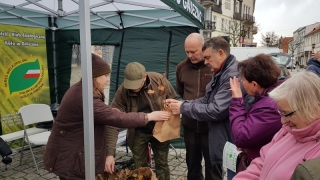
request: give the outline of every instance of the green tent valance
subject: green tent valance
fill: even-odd
[[[198,27],[201,29],[203,29],[205,10],[196,0],[160,0],[164,3],[173,9],[186,18],[193,23]]]

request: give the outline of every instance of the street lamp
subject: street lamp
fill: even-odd
[[[267,48],[269,45],[270,41],[270,37],[266,37]]]

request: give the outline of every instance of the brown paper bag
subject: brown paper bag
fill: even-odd
[[[171,113],[171,116],[169,120],[165,121],[160,121],[156,122],[155,127],[154,125],[153,135],[155,138],[161,142],[167,141],[173,139],[179,138],[180,136],[180,115],[173,115],[170,108],[167,105],[164,109],[164,111],[167,111]]]

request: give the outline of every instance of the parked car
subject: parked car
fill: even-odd
[[[291,75],[289,71],[288,71],[286,67],[287,67],[287,65],[291,60],[291,56],[287,54],[281,53],[270,53],[270,54],[275,62],[276,62],[277,66],[281,69],[281,72],[279,76],[279,79],[283,79],[291,77]]]
[[[293,69],[291,68],[295,69],[296,68],[295,63],[294,64],[291,60],[287,65],[287,67],[286,65],[287,69]]]
[[[244,60],[262,53],[267,54],[275,54],[280,53],[280,49],[276,47],[230,47],[230,53],[235,56],[238,61],[240,62]]]

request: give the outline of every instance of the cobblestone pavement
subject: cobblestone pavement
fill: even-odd
[[[39,170],[40,174],[38,174],[34,165],[30,151],[26,150],[24,153],[22,164],[23,165],[19,166],[20,154],[11,155],[10,157],[13,159],[12,163],[8,165],[8,169],[6,171],[4,164],[0,163],[0,180],[38,180],[42,179],[47,180],[58,180],[59,178],[55,175],[45,170],[43,163],[39,163]],[[170,172],[170,180],[182,180],[186,179],[187,169],[185,159],[185,155],[186,151],[183,149],[176,149],[176,151],[170,149],[168,158],[169,162]],[[126,148],[122,146],[117,148],[116,162],[122,162],[130,160],[132,156],[131,152],[126,153]],[[36,157],[37,161],[41,161],[45,150],[45,146],[41,146],[33,149]]]

